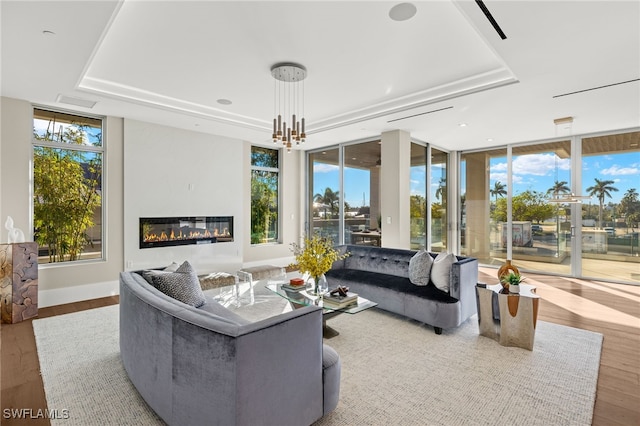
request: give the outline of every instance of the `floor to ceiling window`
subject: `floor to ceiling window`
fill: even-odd
[[[448,228],[447,213],[448,204],[447,179],[447,171],[448,153],[431,147],[430,178],[430,240],[430,251],[435,252],[446,251],[448,246],[447,241],[447,232]]]
[[[511,259],[524,270],[549,271],[566,274],[570,272],[570,249],[567,245],[567,235],[570,231],[570,205],[563,203],[552,203],[548,200],[555,194],[571,193],[571,142],[567,140],[542,144],[516,146],[512,148],[511,167],[511,176],[508,175],[508,161],[507,152],[505,148],[463,154],[461,164],[463,213],[461,247],[463,253],[478,258],[482,264],[501,265],[508,257],[508,249],[512,250]],[[511,215],[511,242],[508,241],[508,223]],[[511,212],[507,207],[509,189],[511,193]],[[507,188],[510,180],[512,187]]]
[[[524,269],[534,271],[567,274],[571,273],[571,248],[569,244],[571,231],[571,202],[563,202],[564,198],[572,193],[571,170],[571,140],[566,140],[539,144],[514,146],[512,150],[512,240],[513,260]],[[501,234],[503,249],[506,242],[506,203],[503,199],[498,205],[497,215],[503,220]]]
[[[381,171],[386,167],[396,168],[393,158],[387,166],[382,156],[381,140],[342,144],[338,147],[308,153],[308,168],[309,232],[329,237],[336,243],[376,246],[382,246],[384,229],[382,215]],[[427,248],[436,252],[448,250],[448,239],[447,166],[449,153],[430,147],[425,143],[411,143],[409,170],[392,172],[407,176],[409,184],[405,199],[409,204],[409,225],[407,247],[414,249]]]
[[[339,152],[338,147],[317,152],[310,153],[308,157],[309,173],[309,194],[308,199],[312,202],[309,211],[309,229],[312,234],[318,234],[324,237],[331,238],[334,243],[339,243],[340,212],[340,181]]]
[[[413,142],[411,146],[410,197],[410,248],[414,250],[423,249],[426,247],[427,230],[427,199],[426,195],[427,181],[427,147]]]
[[[640,172],[640,131],[620,134],[581,138],[575,136],[562,140],[526,145],[512,145],[509,165],[506,148],[461,153],[460,159],[461,195],[459,205],[461,225],[461,254],[477,257],[483,265],[501,265],[509,256],[518,267],[525,271],[546,272],[625,282],[640,283],[640,263],[638,244],[640,213],[640,198],[638,191]],[[509,195],[511,206],[507,208]]]
[[[379,246],[381,239],[380,230],[381,226],[380,203],[380,176],[381,156],[380,143],[376,141],[362,143],[350,144],[343,147],[344,166],[343,170],[344,206],[344,241],[348,244],[362,244]]]
[[[506,217],[500,217],[498,206],[506,202],[507,188],[507,171],[505,166],[507,153],[506,148],[498,148],[487,151],[472,152],[461,154],[460,165],[460,202],[459,209],[461,213],[460,238],[460,253],[467,256],[478,258],[481,264],[494,264],[503,263],[498,259],[494,259],[493,255],[502,250],[501,233],[502,222],[506,221]]]
[[[640,283],[639,227],[640,219],[640,131],[619,134],[582,138],[582,194],[592,196],[589,200],[581,204],[582,224],[581,264],[582,276],[596,278],[618,280]]]

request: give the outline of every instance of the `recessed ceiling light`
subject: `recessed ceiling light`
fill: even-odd
[[[487,138],[486,141],[489,142],[493,142],[493,138]]]
[[[397,21],[405,21],[411,19],[416,14],[417,10],[416,6],[411,3],[401,3],[392,7],[389,12],[389,16],[392,20]]]
[[[351,160],[356,160],[357,158],[356,157],[352,157]]]
[[[218,99],[217,102],[218,103],[222,105],[228,105],[232,104],[232,101],[227,99]]]
[[[467,123],[461,123],[460,122],[459,127],[467,127]]]
[[[48,30],[43,30],[42,33],[43,35],[48,36],[55,36],[56,34],[55,32]]]

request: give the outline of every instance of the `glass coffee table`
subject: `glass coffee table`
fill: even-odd
[[[314,295],[310,286],[307,286],[303,289],[297,290],[291,290],[282,286],[287,282],[277,282],[271,281],[266,286],[267,289],[288,300],[294,309],[299,307],[313,305],[323,308],[323,338],[331,338],[336,336],[340,333],[327,325],[326,321],[342,313],[351,314],[355,314],[377,305],[378,304],[362,297],[358,296],[357,303],[341,308],[330,307],[324,305],[322,295]]]

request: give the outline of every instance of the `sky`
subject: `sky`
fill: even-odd
[[[58,133],[62,127],[62,131],[69,127],[76,129],[78,128],[75,125],[64,122],[57,122],[55,129],[51,129],[49,120],[34,118],[33,123],[34,127],[34,131],[40,136],[44,136],[48,129],[53,130]],[[89,146],[100,141],[95,136],[95,134],[101,134],[101,129],[97,128],[91,128],[92,132],[82,131],[83,135],[83,145]]]
[[[574,191],[578,195],[587,195],[586,188],[594,185],[596,178],[600,180],[610,180],[614,182],[613,186],[618,188],[618,192],[611,192],[612,198],[605,198],[605,204],[612,202],[618,204],[629,188],[634,188],[640,193],[640,150],[636,152],[583,157],[582,166],[582,189]],[[571,167],[569,159],[556,159],[555,155],[550,153],[543,153],[514,157],[513,164],[513,193],[518,194],[528,190],[533,190],[545,193],[553,185],[556,180],[568,182],[571,188]],[[490,188],[497,181],[507,185],[507,163],[505,158],[491,160],[490,173]],[[592,204],[598,204],[597,198],[591,198]],[[589,199],[582,202],[588,203]]]
[[[586,188],[595,184],[595,178],[602,180],[612,180],[619,191],[611,193],[612,197],[605,199],[605,204],[610,202],[619,203],[621,199],[630,188],[634,188],[640,193],[640,151],[632,152],[583,157],[582,168],[582,189],[575,191],[577,195],[586,195]],[[571,187],[570,159],[559,159],[552,153],[540,153],[514,157],[513,166],[513,194],[519,194],[529,189],[545,193],[557,181],[567,181]],[[360,207],[363,203],[363,192],[365,196],[365,205],[369,205],[369,171],[349,168],[345,170],[345,192],[347,202],[353,207]],[[323,193],[326,187],[338,190],[338,166],[315,163],[314,194]],[[490,165],[490,188],[497,181],[507,185],[507,163],[505,157],[491,159]],[[410,175],[411,185],[411,194],[424,195],[424,171],[413,167]],[[433,165],[430,189],[433,198],[438,186],[438,181],[443,169]],[[462,193],[466,192],[464,186],[465,177],[463,168],[461,179],[463,185]],[[598,204],[598,200],[594,198],[582,202],[587,203]]]

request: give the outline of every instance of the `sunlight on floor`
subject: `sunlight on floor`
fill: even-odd
[[[537,294],[547,303],[552,303],[566,310],[584,318],[638,328],[640,328],[640,318],[617,310],[608,306],[604,305],[536,280],[529,277],[526,282],[537,287]],[[640,296],[635,296],[618,289],[611,288],[611,285],[603,284],[581,280],[566,278],[560,278],[576,284],[612,294],[618,297],[629,299],[640,304]],[[480,271],[491,276],[495,276],[497,270],[489,268],[480,268]],[[631,289],[636,287],[629,286]]]

